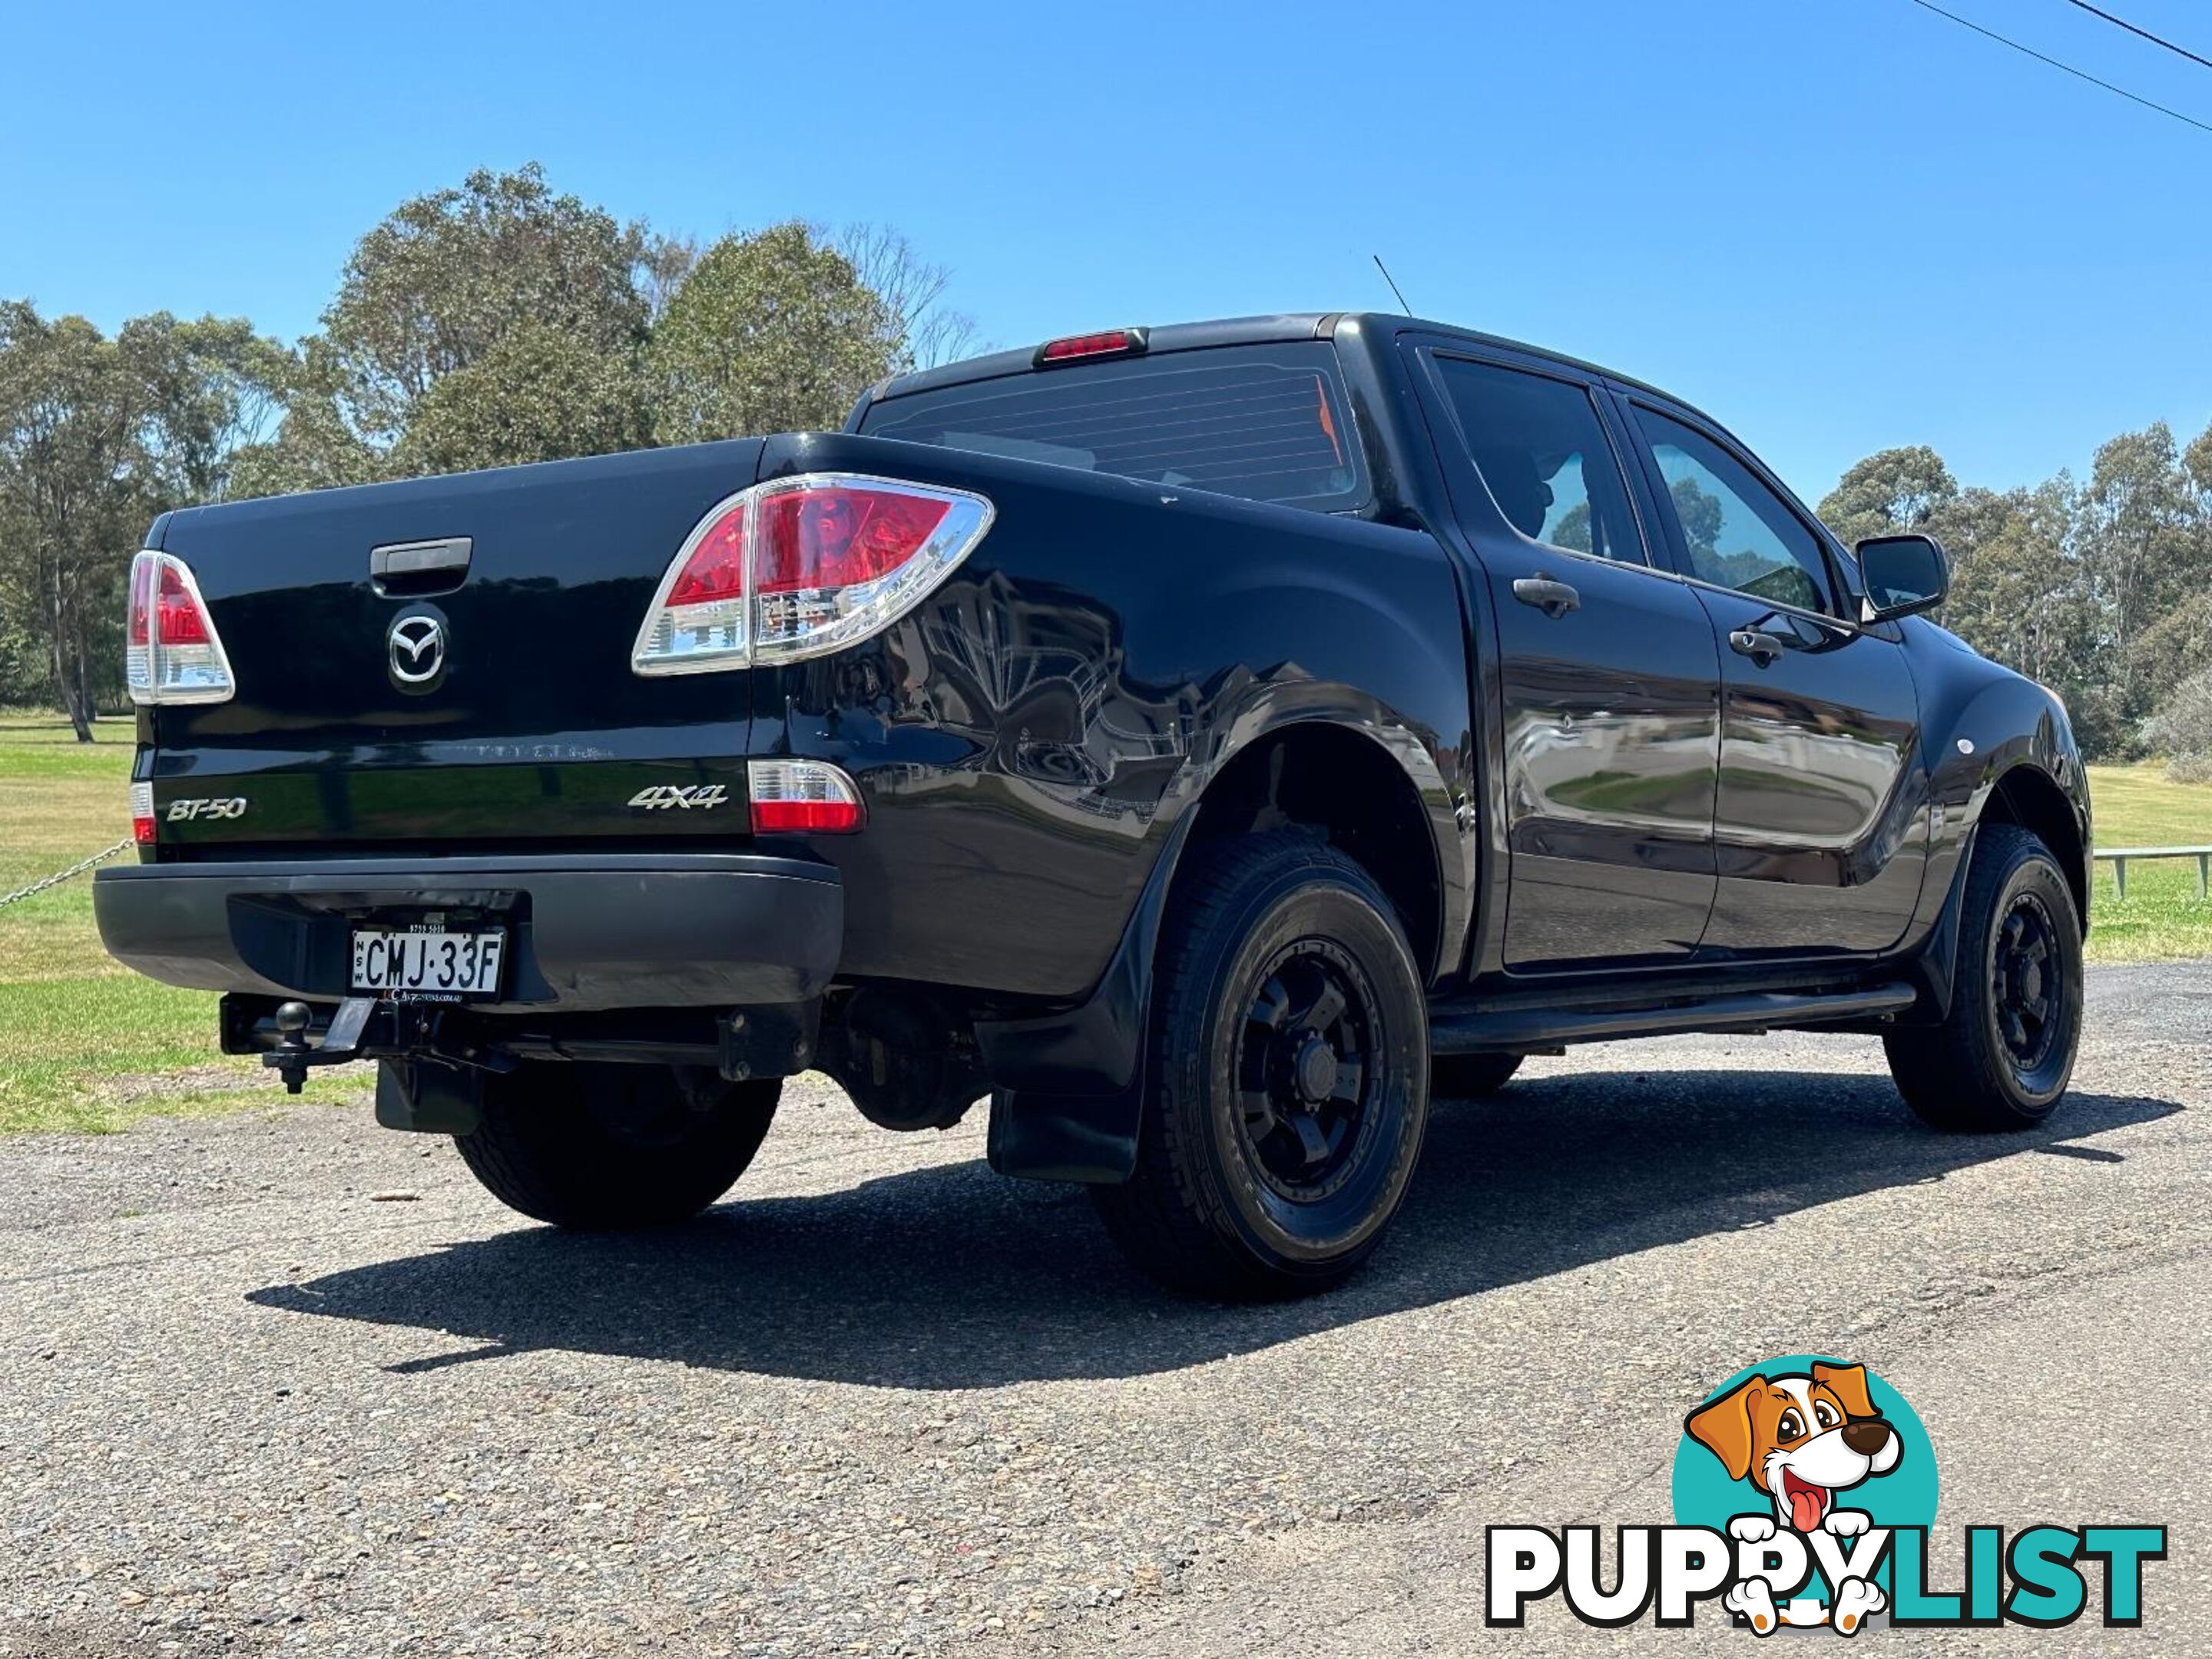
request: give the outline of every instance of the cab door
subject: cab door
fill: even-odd
[[[1676,568],[1710,616],[1721,646],[1722,726],[1715,836],[1718,887],[1702,952],[1715,957],[1880,951],[1903,935],[1917,902],[1928,848],[1916,688],[1895,628],[1856,622],[1856,589],[1830,539],[1724,434],[1686,410],[1628,391],[1618,404],[1634,436]]]
[[[1717,889],[1712,829],[1718,761],[1718,653],[1709,617],[1686,586],[1654,565],[1621,463],[1621,436],[1608,420],[1600,387],[1557,364],[1441,345],[1425,349],[1430,388],[1443,408],[1436,435],[1462,541],[1490,601],[1471,616],[1471,659],[1490,670],[1497,687],[1504,793],[1502,835],[1509,875],[1501,963],[1510,970],[1537,971],[1686,960],[1699,944]],[[1484,609],[1495,637],[1481,637]]]

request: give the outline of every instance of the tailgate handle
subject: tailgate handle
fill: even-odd
[[[371,550],[369,572],[377,592],[390,596],[413,596],[447,592],[459,586],[466,575],[472,547],[471,538],[463,537],[386,545]]]

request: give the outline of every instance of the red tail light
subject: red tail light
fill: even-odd
[[[143,550],[134,558],[129,583],[126,642],[126,680],[132,700],[143,704],[211,702],[228,700],[236,690],[227,657],[189,568],[173,556]]]
[[[131,647],[145,647],[150,644],[150,623],[160,562],[159,556],[142,552],[134,557],[131,571],[128,600],[128,645]]]
[[[161,566],[156,606],[161,642],[166,646],[207,645],[211,632],[196,592],[188,588],[182,564],[175,561],[165,561]]]
[[[666,602],[675,607],[742,600],[744,593],[745,568],[744,511],[739,507],[716,520],[688,560]]]
[[[633,666],[639,674],[662,675],[732,669],[822,655],[863,639],[903,616],[955,568],[987,532],[994,511],[988,500],[972,493],[855,475],[812,473],[757,485],[718,505],[689,537],[663,580],[634,646]]]
[[[755,592],[771,594],[839,586],[874,580],[891,573],[922,547],[951,511],[951,501],[833,484],[821,489],[784,492],[765,499],[758,510],[759,559],[756,568]]]
[[[140,781],[132,783],[130,789],[133,842],[139,846],[153,845],[157,836],[152,789],[150,782]]]

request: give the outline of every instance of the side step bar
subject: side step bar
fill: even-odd
[[[1826,993],[1739,993],[1632,1009],[1576,1009],[1520,1002],[1479,1006],[1444,1005],[1431,1011],[1431,1049],[1437,1054],[1531,1052],[1576,1043],[1692,1032],[1739,1032],[1760,1034],[1772,1029],[1869,1019],[1903,1012],[1916,1004],[1917,991],[1904,982]]]

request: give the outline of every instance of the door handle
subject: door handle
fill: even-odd
[[[1729,644],[1735,652],[1750,659],[1760,668],[1768,667],[1779,658],[1784,649],[1782,642],[1771,634],[1754,629],[1738,629],[1729,635]]]
[[[1542,610],[1548,617],[1557,619],[1579,608],[1580,600],[1577,590],[1567,583],[1540,575],[1536,577],[1516,579],[1511,585],[1514,596],[1520,602]]]

